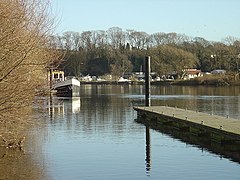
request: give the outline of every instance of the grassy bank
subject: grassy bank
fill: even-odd
[[[177,80],[171,83],[173,85],[197,85],[214,86],[240,86],[240,80],[234,80],[234,78],[232,76],[228,75],[223,75],[221,76],[206,76],[192,79],[188,80]]]

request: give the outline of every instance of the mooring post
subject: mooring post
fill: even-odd
[[[150,84],[150,80],[151,82],[150,77],[150,56],[146,56],[148,57],[145,57],[145,106],[151,106],[150,91],[150,87],[151,89]]]

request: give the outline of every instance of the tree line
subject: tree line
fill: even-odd
[[[191,37],[184,34],[158,32],[153,34],[134,30],[127,30],[125,31],[118,27],[112,27],[105,31],[102,30],[94,31],[75,32],[71,31],[65,32],[61,35],[56,35],[51,37],[55,47],[65,53],[65,59],[60,67],[64,70],[67,75],[80,76],[80,74],[100,75],[109,74],[120,76],[128,72],[138,72],[142,70],[144,57],[150,55],[151,57],[152,70],[160,75],[165,75],[173,72],[181,74],[183,69],[190,68],[195,68],[200,69],[205,72],[209,72],[215,69],[224,69],[228,71],[237,73],[239,71],[240,53],[240,41],[237,37],[228,36],[221,42],[209,41],[201,37]]]

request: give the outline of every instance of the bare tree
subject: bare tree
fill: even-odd
[[[222,42],[228,45],[233,45],[235,41],[236,42],[238,39],[239,41],[239,38],[231,36],[229,36],[225,37],[222,41],[224,41]]]
[[[124,45],[125,45],[125,34],[122,30],[121,28],[117,27],[112,27],[111,29],[110,27],[108,31],[107,31],[108,36],[111,46],[115,49],[119,48]]]
[[[129,43],[133,48],[142,49],[146,49],[149,45],[151,41],[151,36],[149,35],[145,32],[138,31],[132,30],[127,30],[127,35]]]
[[[152,36],[154,43],[155,44],[157,45],[155,46],[159,46],[163,44],[164,38],[164,34],[166,33],[160,32],[156,33],[155,32]]]
[[[76,32],[72,32],[73,46],[73,50],[78,51],[80,47],[80,37],[81,39],[80,33]]]
[[[97,46],[99,47],[103,47],[107,45],[107,36],[105,31],[101,30],[100,30],[96,32],[98,33],[97,34],[96,41],[97,39],[96,43],[97,41]]]
[[[90,31],[85,31],[81,33],[81,44],[84,48],[88,49],[88,50],[92,48],[92,40],[91,42],[92,32]]]
[[[52,49],[50,36],[53,25],[53,21],[49,17],[49,4],[48,0],[20,0],[16,1],[8,0],[0,0],[0,69],[0,138],[0,145],[11,147],[16,146],[21,146],[25,138],[20,138],[21,131],[29,124],[28,115],[31,111],[31,107],[36,91],[43,83],[46,77],[46,70],[44,69],[51,61],[56,59],[57,52]]]

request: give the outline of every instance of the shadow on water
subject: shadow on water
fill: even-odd
[[[156,130],[161,133],[165,134],[175,139],[181,140],[180,141],[196,147],[203,151],[203,150],[217,155],[221,158],[225,158],[229,159],[229,160],[240,164],[240,146],[239,142],[237,143],[219,144],[221,143],[214,142],[205,137],[199,137],[189,133],[181,131],[178,130],[165,125],[160,126],[156,127],[153,125],[149,124],[145,124],[136,120],[134,120],[138,123],[144,124],[146,127],[146,156],[145,160],[146,168],[146,172],[147,176],[150,176],[151,166],[151,146],[150,129]]]

